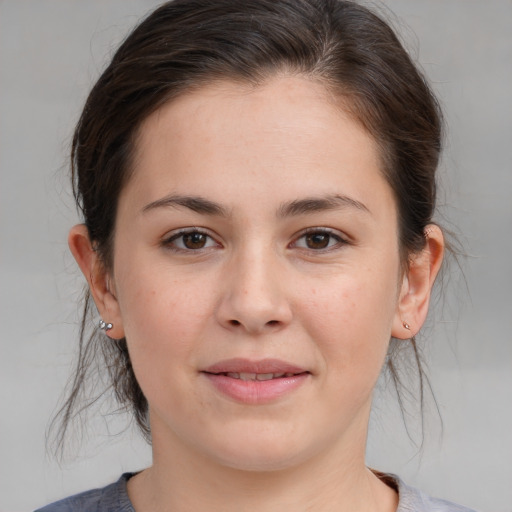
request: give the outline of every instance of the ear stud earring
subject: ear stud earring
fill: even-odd
[[[402,324],[405,329],[410,330],[410,326],[407,322],[403,321]]]
[[[98,324],[98,328],[106,332],[112,329],[114,324],[105,322],[103,319],[100,319]]]

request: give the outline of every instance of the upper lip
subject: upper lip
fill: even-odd
[[[310,373],[305,368],[277,359],[252,360],[241,358],[233,358],[220,361],[202,370],[203,372],[215,374],[228,373],[249,373],[260,374],[283,373],[299,374],[302,373]]]

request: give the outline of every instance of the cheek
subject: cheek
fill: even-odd
[[[197,343],[200,337],[200,332],[208,318],[206,314],[209,297],[207,285],[198,290],[197,283],[178,278],[164,268],[159,269],[152,265],[145,269],[140,263],[136,271],[127,267],[126,272],[119,271],[119,280],[122,284],[119,291],[119,303],[127,342],[134,368],[139,368],[140,372],[155,374],[155,370],[161,366],[170,367],[174,364],[181,364],[185,369],[188,356],[192,350],[193,341]]]
[[[302,292],[303,296],[308,296],[309,300],[302,303],[303,313],[310,336],[318,344],[326,366],[337,369],[333,374],[345,379],[347,374],[353,375],[356,381],[365,372],[378,373],[385,357],[391,334],[392,323],[396,307],[396,282],[393,278],[383,279],[382,274],[368,269],[362,276],[356,277],[350,273],[342,275],[327,287],[316,286]]]
[[[166,279],[164,274],[152,270],[148,272],[138,272],[125,281],[120,294],[120,303],[127,344],[134,372],[138,382],[153,409],[160,411],[181,411],[182,416],[187,410],[187,398],[195,391],[190,387],[191,377],[194,373],[194,352],[201,341],[201,331],[207,318],[204,314],[205,308],[205,297],[200,298],[176,279]]]

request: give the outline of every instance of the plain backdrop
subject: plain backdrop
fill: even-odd
[[[95,417],[81,447],[73,445],[61,467],[45,448],[45,430],[70,373],[77,343],[79,300],[83,281],[66,248],[67,229],[78,220],[68,186],[68,152],[71,133],[87,93],[117,45],[138,18],[157,4],[148,0],[0,0],[0,226],[1,233],[0,330],[0,512],[28,511],[63,496],[116,480],[121,472],[138,470],[150,463],[149,449],[131,429],[124,431],[122,418]],[[425,443],[419,450],[418,415],[413,406],[408,414],[410,441],[391,391],[378,392],[369,436],[368,463],[381,470],[397,473],[413,486],[486,512],[512,512],[512,98],[512,4],[511,0],[387,0],[384,6],[411,52],[429,76],[445,110],[448,132],[441,172],[441,214],[447,224],[456,228],[468,257],[463,260],[464,278],[454,265],[446,274],[445,294],[421,342],[429,359],[431,381],[445,426],[442,433],[433,405],[427,406]]]

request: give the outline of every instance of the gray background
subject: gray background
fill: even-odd
[[[140,469],[149,463],[149,450],[130,429],[122,434],[123,424],[117,416],[107,429],[101,417],[92,422],[80,451],[72,446],[61,468],[45,451],[45,428],[69,374],[77,338],[78,301],[83,281],[67,251],[66,235],[76,216],[67,181],[67,154],[71,132],[89,88],[125,32],[156,2],[140,0],[4,0],[0,2],[0,222],[1,237],[0,355],[0,511],[26,511],[62,496],[114,480],[123,471]],[[462,261],[467,287],[455,265],[447,275],[447,299],[440,303],[422,342],[429,359],[431,379],[445,425],[443,436],[432,405],[427,411],[427,435],[421,451],[408,438],[391,392],[378,393],[369,441],[368,462],[379,469],[398,473],[410,483],[430,493],[464,503],[485,512],[512,512],[512,99],[512,2],[508,0],[388,0],[405,42],[427,72],[445,108],[449,133],[441,173],[442,181],[441,210],[445,220],[455,225],[469,257]],[[410,426],[418,443],[418,424],[412,407]]]

